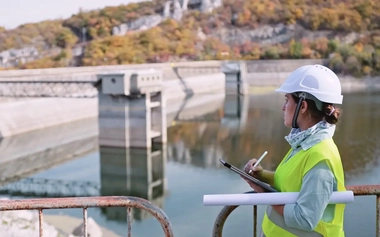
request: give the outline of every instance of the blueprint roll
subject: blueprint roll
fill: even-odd
[[[291,204],[295,204],[298,196],[300,192],[274,192],[270,193],[260,193],[238,194],[222,194],[208,195],[204,195],[203,200],[203,204],[206,206],[224,206],[247,205],[276,205]],[[352,191],[337,191],[332,194],[329,204],[345,204],[354,202],[354,195]]]

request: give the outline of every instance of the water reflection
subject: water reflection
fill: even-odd
[[[255,95],[249,98],[250,107],[246,114],[246,118],[235,118],[245,126],[237,132],[234,128],[221,121],[182,123],[168,129],[168,148],[169,160],[177,161],[182,163],[205,167],[220,167],[218,159],[223,158],[235,165],[242,166],[250,158],[259,156],[265,149],[269,152],[262,164],[268,169],[275,169],[290,146],[283,138],[290,130],[283,125],[283,116],[281,108],[283,100],[283,95],[275,94]],[[356,183],[354,178],[369,172],[379,166],[380,150],[380,110],[376,109],[380,107],[380,94],[376,92],[364,92],[346,95],[342,106],[343,116],[337,128],[334,138],[340,150],[347,180],[352,183]],[[192,159],[192,157],[201,157],[202,161]],[[232,108],[231,101],[225,102],[225,106],[229,104]]]
[[[110,147],[100,147],[100,176],[101,188],[100,192],[101,196],[136,196],[148,200],[158,207],[163,208],[164,199],[166,192],[166,179],[165,175],[166,159],[166,150],[164,146],[157,146],[153,148],[141,149],[112,148]],[[116,208],[102,208],[102,212],[106,215],[109,220],[114,220],[124,222],[127,220],[126,208],[114,207]],[[137,209],[133,209],[133,219],[140,221],[151,217],[150,213]]]
[[[247,123],[248,114],[249,110],[249,96],[243,95],[226,95],[223,108],[223,117],[221,121],[222,126],[229,129],[232,132],[242,132],[245,127]]]
[[[189,154],[211,154],[209,153],[215,154],[213,159],[223,158],[235,165],[240,166],[244,164],[246,160],[259,155],[265,150],[269,152],[265,160],[266,164],[272,164],[270,168],[276,167],[273,160],[286,152],[287,148],[283,138],[286,133],[286,129],[283,124],[280,106],[278,102],[281,100],[278,94],[273,95],[264,95],[240,97],[240,101],[244,101],[246,107],[242,109],[240,113],[236,110],[235,117],[231,116],[236,108],[236,103],[229,101],[229,99],[236,101],[236,98],[226,98],[224,107],[224,111],[228,111],[221,120],[210,123],[201,122],[195,123],[182,123],[168,129],[169,146],[173,146],[180,150],[178,146],[183,143],[184,148],[182,150],[187,149]],[[225,120],[235,121],[235,126],[231,126],[232,123],[226,123]],[[218,160],[211,162],[204,162],[210,164],[219,164]],[[210,160],[210,156],[206,156],[205,159]]]
[[[357,184],[363,184],[376,181],[380,183],[379,171],[380,153],[380,92],[363,92],[344,97],[343,115],[341,123],[335,137],[336,142],[342,155],[343,163],[346,173],[346,177],[349,182]]]

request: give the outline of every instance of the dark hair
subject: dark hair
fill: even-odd
[[[307,102],[308,106],[308,110],[310,114],[311,118],[317,121],[320,121],[324,119],[325,121],[331,124],[337,124],[340,116],[342,112],[341,109],[338,108],[334,106],[330,103],[326,103],[322,102],[322,111],[319,110],[316,106],[316,105],[315,101],[308,99],[304,100]],[[298,103],[299,99],[299,97],[298,97],[293,94],[292,95],[292,96],[295,102]],[[328,114],[332,113],[331,114],[331,115]]]

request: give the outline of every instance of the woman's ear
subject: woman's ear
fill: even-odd
[[[306,101],[302,101],[301,108],[300,106],[300,111],[301,113],[305,113],[307,111],[308,107],[308,105]]]

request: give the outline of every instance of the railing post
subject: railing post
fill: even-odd
[[[214,223],[213,231],[212,236],[215,237],[222,237],[223,230],[224,224],[229,215],[239,206],[225,206],[220,212],[217,217]],[[257,220],[257,213],[256,211],[256,216],[254,213],[254,222],[258,221]],[[245,193],[257,193],[254,191],[249,191]],[[253,209],[255,214],[255,210],[257,211],[257,209]]]
[[[376,236],[379,237],[380,237],[380,195],[377,195],[376,202],[376,216],[377,214],[376,221]]]
[[[254,205],[253,208],[253,229],[254,227],[253,236],[256,237],[257,237],[257,205]]]

